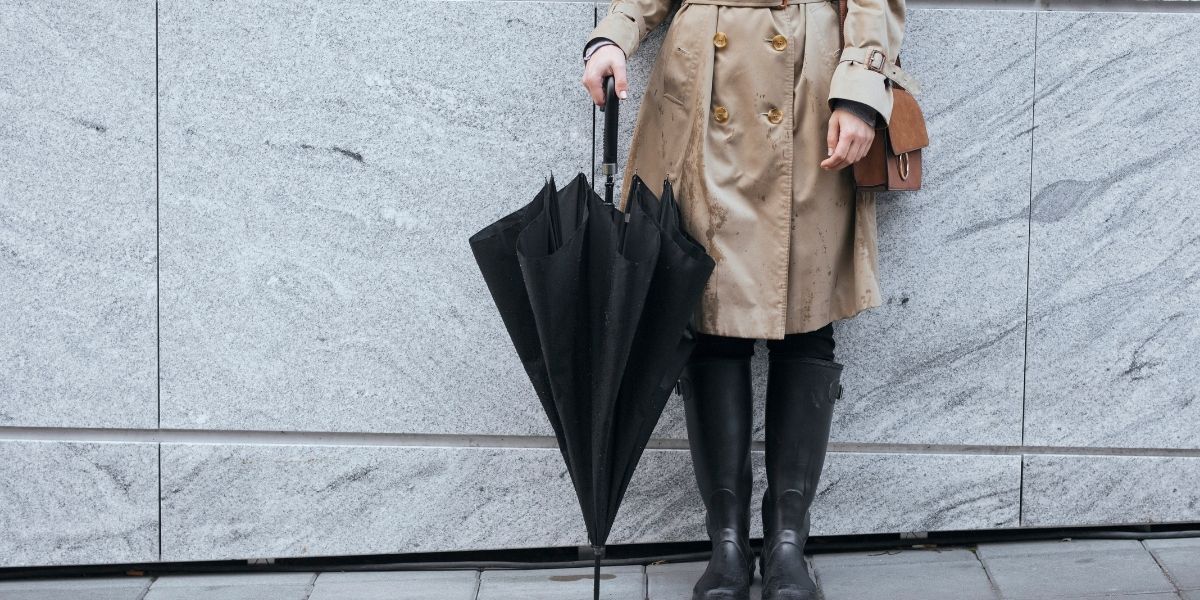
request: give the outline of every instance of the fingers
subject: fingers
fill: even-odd
[[[844,134],[840,135],[836,145],[833,149],[831,156],[821,163],[821,167],[831,170],[840,169],[850,164],[850,152],[852,144],[852,136]]]
[[[618,98],[624,100],[627,96],[627,92],[628,84],[626,74],[626,64],[622,61],[617,61],[613,66],[612,70],[615,81],[615,88]]]
[[[595,105],[603,107],[605,98],[602,86],[603,74],[601,73],[598,62],[593,58],[585,66],[582,82]]]
[[[827,132],[827,155],[832,154],[832,149],[836,147],[840,136],[841,122],[834,114],[829,120]]]
[[[584,73],[581,81],[596,106],[604,107],[605,101],[605,92],[603,83],[605,76],[612,75],[614,79],[614,85],[618,98],[623,99],[627,97],[628,84],[624,52],[615,45],[600,47],[585,64]]]
[[[830,120],[827,141],[832,150],[830,156],[820,163],[821,168],[829,170],[837,170],[861,160],[869,150],[874,137],[874,129],[859,120],[851,125],[843,124],[842,117],[836,110]],[[848,119],[859,119],[849,114]]]

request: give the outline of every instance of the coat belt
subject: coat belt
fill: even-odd
[[[682,0],[682,3],[719,5],[730,6],[755,7],[783,8],[790,4],[802,4],[822,2],[830,2],[835,0]]]

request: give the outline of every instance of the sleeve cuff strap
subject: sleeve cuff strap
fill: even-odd
[[[920,93],[920,85],[916,79],[893,63],[888,61],[885,53],[878,48],[862,47],[846,47],[841,53],[839,62],[849,61],[863,64],[868,69],[880,73],[886,78],[901,86],[907,91],[915,95]]]

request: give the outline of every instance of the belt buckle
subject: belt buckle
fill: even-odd
[[[884,66],[886,65],[886,55],[880,50],[876,48],[872,48],[866,60],[866,66],[868,69],[883,73]],[[875,56],[879,55],[878,67],[874,66]]]

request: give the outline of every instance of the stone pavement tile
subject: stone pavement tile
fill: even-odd
[[[30,579],[26,580],[0,581],[0,600],[137,600],[152,581],[150,577],[117,577],[111,578]]]
[[[176,575],[159,577],[153,584],[144,600],[306,600],[315,573],[296,573],[251,573]]]
[[[481,571],[478,600],[591,600],[593,588],[593,567],[525,570],[491,569]],[[636,600],[644,597],[644,574],[642,565],[621,565],[601,568],[601,599],[608,600]]]
[[[651,565],[646,566],[649,600],[690,600],[693,586],[704,571],[707,565],[707,561],[686,562]],[[756,564],[755,578],[751,588],[751,600],[758,600],[761,595],[761,578],[758,573]]]
[[[1187,591],[1200,590],[1200,538],[1179,538],[1177,539],[1146,539],[1143,543],[1167,572],[1168,576],[1179,589]]]
[[[1136,540],[1074,540],[984,544],[978,547],[978,554],[1006,600],[1099,597],[1133,594],[1174,593],[1174,588],[1147,550]]]
[[[976,556],[968,549],[908,549],[895,551],[822,554],[813,557],[819,584],[826,600],[994,600],[999,597],[989,583],[987,575]]]
[[[319,574],[309,600],[474,600],[478,575],[477,570],[446,570],[438,571],[332,572]]]

